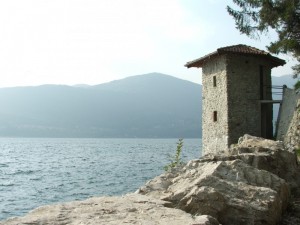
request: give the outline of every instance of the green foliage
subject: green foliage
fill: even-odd
[[[183,140],[184,139],[180,138],[177,143],[177,146],[175,155],[170,157],[170,163],[164,167],[164,170],[167,171],[171,170],[171,169],[176,167],[182,164],[183,164],[181,157],[182,150],[183,146]]]
[[[300,88],[300,80],[298,80],[295,84],[294,86],[295,90],[296,90]]]
[[[298,160],[300,160],[300,147],[299,149],[295,149],[295,150]]]
[[[276,54],[281,53],[288,54],[292,54],[299,63],[293,67],[294,73],[294,77],[297,77],[300,73],[300,0],[232,0],[237,5],[238,9],[234,9],[228,6],[227,7],[227,11],[234,19],[236,24],[236,28],[242,33],[253,38],[259,37],[262,33],[266,33],[271,29],[275,30],[278,36],[278,41],[272,42],[267,46],[269,51]]]

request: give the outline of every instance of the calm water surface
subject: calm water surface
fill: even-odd
[[[175,155],[177,139],[40,139],[18,138],[0,138],[0,220],[15,216],[20,216],[37,207],[43,205],[75,200],[81,200],[92,196],[115,195],[120,195],[134,191],[148,180],[163,172],[163,168],[169,161],[169,155]],[[201,139],[184,139],[183,160],[187,161],[195,158],[199,158],[201,154]]]

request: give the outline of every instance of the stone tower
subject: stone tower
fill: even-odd
[[[202,106],[203,110],[202,117],[202,130],[203,154],[214,153],[226,149],[232,144],[237,143],[238,138],[246,134],[267,138],[273,138],[273,105],[271,89],[271,68],[284,65],[285,61],[273,56],[266,52],[246,45],[235,45],[217,49],[217,51],[204,56],[198,59],[188,62],[185,66],[189,68],[191,67],[202,68],[202,79],[203,91]]]

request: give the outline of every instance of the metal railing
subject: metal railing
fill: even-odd
[[[275,100],[282,100],[283,93],[283,89],[287,86],[285,85],[265,85],[264,87],[266,88],[267,92],[267,93],[271,93],[272,94],[272,98]]]

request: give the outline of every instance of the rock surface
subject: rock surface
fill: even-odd
[[[286,134],[284,137],[284,142],[288,149],[292,150],[296,149],[300,149],[300,93],[298,93],[298,98],[299,98],[296,105],[293,116],[290,123]]]
[[[296,162],[295,155],[284,150],[282,143],[263,139],[245,135],[240,141],[238,145],[219,155],[206,155],[202,159],[190,161],[186,166],[161,175],[155,178],[139,189],[138,193],[172,202],[173,206],[195,215],[207,214],[217,218],[220,223],[225,225],[244,224],[254,224],[258,225],[263,224],[275,224],[279,222],[282,214],[286,209],[290,195],[288,182],[276,175],[287,176],[292,184],[293,171],[288,169],[292,162],[297,166]],[[288,174],[282,174],[281,165]]]
[[[172,209],[163,206],[168,203],[166,202],[141,195],[135,194],[130,194],[122,197],[107,197],[93,198],[82,201],[78,201],[55,205],[41,207],[34,210],[24,217],[10,219],[6,221],[0,222],[1,225],[23,225],[27,224],[34,225],[63,225],[67,224],[78,225],[85,225],[89,224],[93,225],[100,224],[106,225],[109,224],[113,225],[128,224],[155,225],[189,225],[218,225],[219,223],[214,219],[208,216],[193,216],[178,209]]]
[[[300,185],[300,171],[297,159],[297,156],[293,150],[289,151],[285,149],[283,142],[275,141],[252,136],[248,135],[244,135],[244,136],[240,138],[238,143],[236,146],[232,146],[228,154],[233,158],[240,159],[249,165],[259,169],[268,171],[278,176],[288,182],[292,189],[297,189]]]

